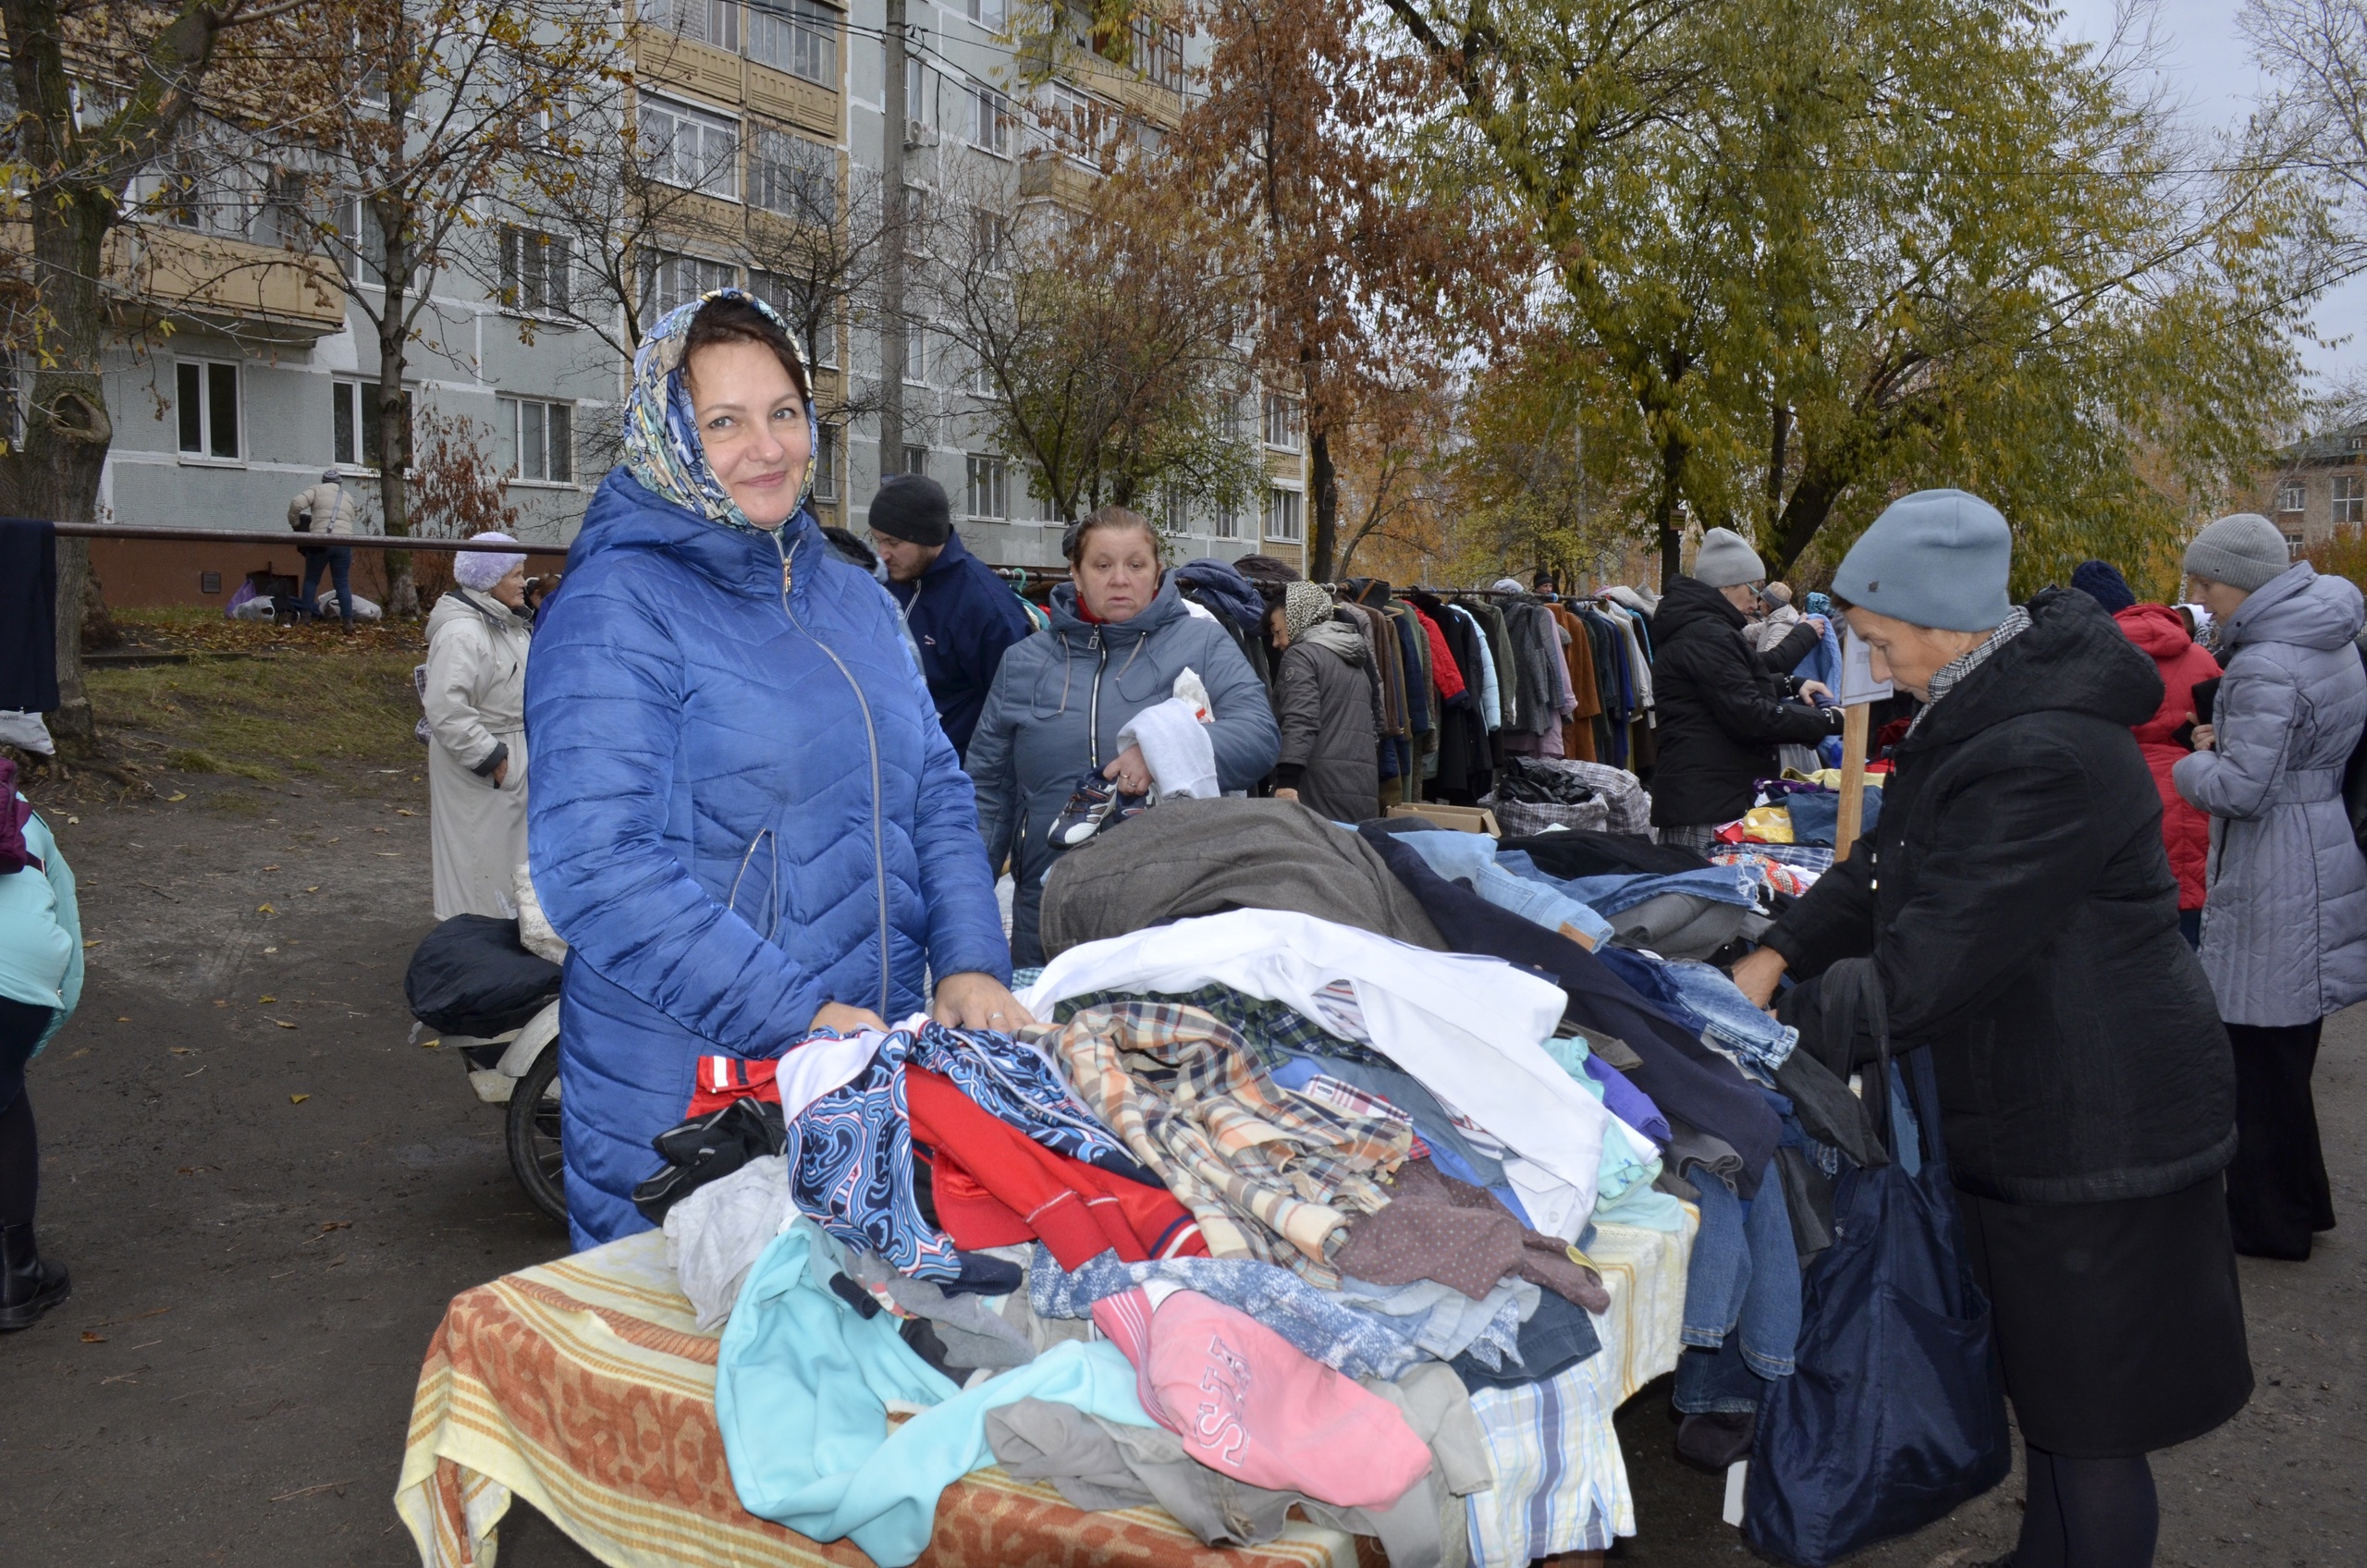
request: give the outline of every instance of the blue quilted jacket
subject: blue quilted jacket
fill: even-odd
[[[560,1023],[563,1151],[571,1222],[579,1247],[646,1229],[628,1194],[660,1164],[649,1140],[682,1119],[700,1054],[771,1058],[803,1039],[815,1011],[829,1000],[874,1009],[891,1022],[923,1006],[925,975],[982,971],[1008,981],[1010,962],[968,781],[943,733],[884,590],[830,552],[808,512],[773,536],[722,526],[659,498],[619,468],[601,485],[570,555],[562,586],[540,614],[525,713],[536,769],[530,799],[530,856],[536,890],[558,932],[570,943]]]

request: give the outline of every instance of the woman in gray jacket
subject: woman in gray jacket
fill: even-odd
[[[1097,772],[1128,794],[1146,794],[1152,780],[1139,747],[1119,748],[1116,738],[1136,714],[1173,696],[1176,680],[1187,668],[1198,673],[1211,707],[1210,739],[1220,787],[1229,791],[1245,790],[1273,767],[1280,741],[1264,686],[1221,626],[1188,611],[1172,581],[1162,581],[1157,536],[1147,520],[1130,510],[1109,506],[1079,523],[1067,544],[1073,582],[1055,587],[1049,604],[1050,626],[1010,648],[999,667],[964,762],[976,790],[977,811],[990,864],[1000,868],[1008,856],[1015,883],[1011,949],[1014,965],[1027,968],[1046,962],[1037,930],[1042,882],[1055,857],[1050,830],[1084,776]]]
[[[2310,1084],[2324,1016],[2367,998],[2367,862],[2359,851],[2340,793],[2345,766],[2367,722],[2367,676],[2353,643],[2367,618],[2359,588],[2290,559],[2282,533],[2263,516],[2238,513],[2209,525],[2188,548],[2183,566],[2220,627],[2224,674],[2209,724],[2195,727],[2192,754],[2176,763],[2172,778],[2181,797],[2213,817],[2201,953],[2235,1051],[2239,1148],[2226,1176],[2235,1250],[2250,1256],[2306,1260],[2313,1234],[2335,1225]]]
[[[1300,582],[1285,585],[1282,602],[1269,616],[1280,630],[1273,641],[1282,650],[1277,668],[1274,697],[1281,734],[1281,750],[1275,770],[1275,797],[1295,800],[1333,821],[1358,822],[1380,815],[1377,707],[1373,675],[1362,635],[1337,619],[1330,593],[1320,584]]]

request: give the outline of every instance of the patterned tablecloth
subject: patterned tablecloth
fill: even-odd
[[[652,1232],[503,1278],[456,1297],[431,1342],[421,1376],[395,1502],[428,1568],[473,1568],[493,1562],[497,1525],[514,1497],[524,1499],[610,1568],[863,1568],[870,1560],[850,1542],[817,1543],[745,1513],[732,1488],[713,1402],[718,1337],[699,1330],[665,1260],[662,1236]],[[1544,1384],[1475,1399],[1501,1476],[1519,1485],[1472,1498],[1473,1534],[1483,1562],[1504,1563],[1608,1544],[1612,1533],[1634,1533],[1632,1504],[1610,1414],[1637,1386],[1674,1366],[1688,1238],[1603,1226],[1594,1252],[1613,1302],[1599,1323],[1605,1352]],[[1158,1508],[1087,1513],[1069,1506],[1053,1488],[987,1468],[947,1488],[921,1568],[975,1568],[1023,1562],[1054,1568],[1122,1563],[1149,1568],[1357,1568],[1381,1561],[1376,1543],[1300,1523],[1263,1548],[1209,1550]]]
[[[744,1512],[732,1488],[713,1404],[718,1338],[699,1330],[665,1260],[662,1236],[653,1231],[496,1280],[456,1297],[431,1342],[420,1379],[396,1503],[428,1568],[472,1568],[493,1562],[496,1527],[514,1497],[524,1499],[610,1568],[862,1568],[871,1561],[850,1542],[816,1543]],[[1155,1507],[1090,1514],[1071,1507],[1049,1486],[1018,1481],[991,1467],[947,1488],[921,1568],[975,1568],[1022,1562],[1064,1568],[1115,1562],[1151,1568],[1355,1568],[1359,1553],[1352,1537],[1300,1524],[1264,1548],[1212,1551]]]

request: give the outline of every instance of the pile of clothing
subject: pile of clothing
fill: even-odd
[[[816,1035],[774,1063],[709,1059],[644,1199],[701,1323],[723,1325],[717,1403],[734,1484],[749,1510],[816,1539],[849,1538],[891,1568],[921,1554],[942,1488],[986,1463],[1051,1483],[1081,1509],[1160,1504],[1212,1545],[1269,1540],[1294,1513],[1381,1539],[1392,1563],[1506,1562],[1609,1541],[1625,1483],[1616,1459],[1551,1461],[1571,1440],[1551,1397],[1523,1401],[1600,1356],[1609,1293],[1588,1252],[1612,1225],[1691,1236],[1678,1403],[1720,1442],[1768,1378],[1786,1376],[1798,1315],[1796,1243],[1813,1243],[1837,1163],[1823,1116],[1850,1097],[1714,965],[1637,934],[1707,957],[1762,919],[1763,887],[1747,872],[1624,835],[1568,830],[1505,842],[1403,818],[1350,830],[1259,801],[1183,801],[1099,835],[1064,858],[1044,891],[1049,962],[1021,995],[1039,1023],[1006,1036],[914,1019],[885,1032]],[[1175,835],[1257,852],[1209,855],[1208,888],[1176,871]],[[1223,865],[1263,857],[1292,869],[1265,880],[1224,878]]]

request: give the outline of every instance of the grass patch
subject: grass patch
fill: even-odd
[[[164,743],[167,766],[268,782],[288,769],[320,771],[340,766],[423,770],[426,758],[411,733],[420,713],[410,673],[423,655],[415,649],[301,649],[282,659],[207,661],[195,664],[88,669],[85,680],[102,729],[140,733]]]

